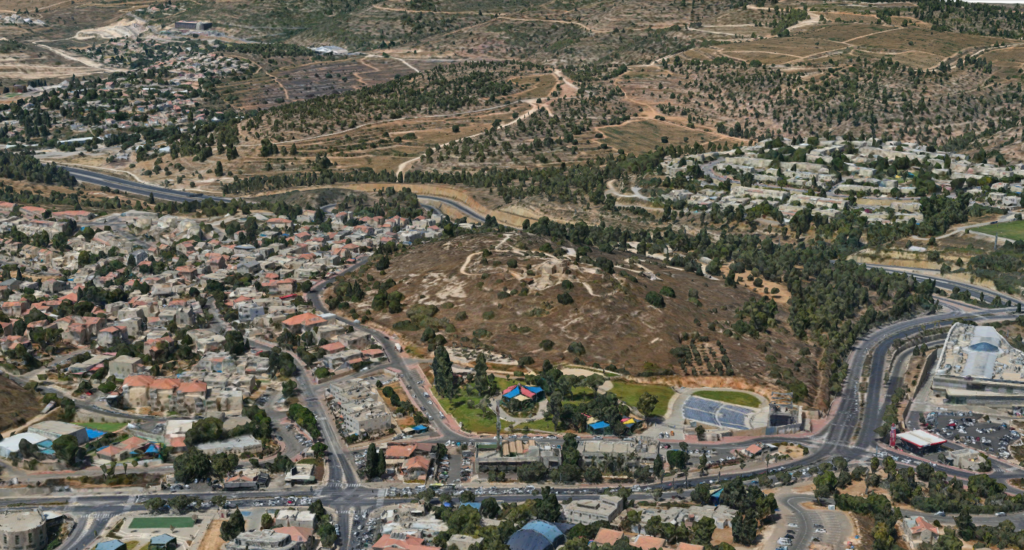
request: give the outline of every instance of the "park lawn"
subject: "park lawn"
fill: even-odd
[[[106,432],[115,432],[124,428],[128,423],[110,423],[88,422],[83,423],[77,423],[75,424],[89,429]]]
[[[133,529],[149,529],[190,528],[194,526],[195,522],[191,517],[135,517],[128,528]]]
[[[760,406],[760,401],[755,397],[745,393],[732,391],[722,391],[702,390],[694,393],[694,395],[704,398],[751,408],[756,408]]]
[[[453,399],[437,396],[438,401],[440,402],[446,413],[451,415],[458,421],[462,423],[464,430],[472,432],[496,434],[496,420],[492,417],[485,417],[483,411],[476,407],[470,407],[468,404],[468,397],[464,387],[460,387],[458,396]]]
[[[675,393],[674,389],[668,386],[662,385],[640,384],[622,381],[613,381],[613,385],[611,392],[624,402],[633,407],[637,407],[641,396],[645,392],[653,395],[659,399],[652,415],[664,417],[667,414],[669,401]]]
[[[1017,240],[1024,239],[1024,220],[994,224],[972,229],[972,231],[1012,239]]]
[[[532,421],[516,426],[516,430],[521,432],[523,428],[528,428],[531,430],[537,430],[550,432],[554,432],[558,431],[551,420],[546,419]]]

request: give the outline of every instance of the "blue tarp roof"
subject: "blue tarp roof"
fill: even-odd
[[[106,432],[86,428],[87,435],[87,439],[91,441],[103,436]]]
[[[47,449],[52,448],[53,442],[54,441],[48,440],[44,440],[37,444],[37,447],[41,449]]]
[[[543,392],[543,388],[539,386],[526,386],[527,389],[535,393],[541,393]]]
[[[599,421],[594,423],[589,426],[592,429],[602,429],[607,428],[611,425],[603,421]]]
[[[480,510],[481,508],[481,503],[477,502],[469,502],[467,503],[463,503],[462,506],[468,506],[475,509]]]
[[[412,428],[412,430],[417,432],[426,431],[429,429],[426,426],[422,425],[417,425]]]
[[[151,444],[145,451],[146,454],[154,453],[158,453],[160,451],[159,450],[156,446]]]

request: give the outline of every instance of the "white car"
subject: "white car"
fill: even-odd
[[[815,530],[815,533],[823,534],[827,532],[826,529],[822,528],[820,528]]]
[[[787,524],[787,526],[791,528],[795,528],[799,527],[797,523],[794,523],[792,522]]]

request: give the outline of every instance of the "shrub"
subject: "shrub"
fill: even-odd
[[[561,287],[566,290],[570,290],[574,288],[574,286],[572,282],[568,280],[563,280],[561,283]]]
[[[652,305],[659,308],[664,308],[665,305],[664,300],[661,294],[651,291],[646,294],[646,301]]]
[[[468,318],[468,314],[464,311],[460,311],[460,312],[456,314],[455,319],[458,321],[463,321],[467,319]]]
[[[560,304],[564,305],[568,305],[574,303],[572,296],[568,292],[562,293],[557,296],[557,300]]]
[[[509,268],[517,268],[518,264],[517,260],[515,259],[509,259],[506,263]]]
[[[583,356],[586,352],[585,347],[581,343],[577,342],[573,342],[568,346],[567,351],[577,356]]]
[[[550,340],[546,339],[540,342],[540,347],[545,351],[550,351],[554,346],[554,342]]]
[[[674,291],[671,287],[667,286],[663,286],[660,291],[660,294],[666,297],[675,298],[676,296],[675,292]]]
[[[495,313],[493,311],[487,310],[489,311],[485,311],[482,315],[483,319],[487,320],[491,320],[495,317]]]
[[[483,328],[480,328],[473,331],[473,337],[478,339],[485,338],[491,336],[491,334],[488,330]]]

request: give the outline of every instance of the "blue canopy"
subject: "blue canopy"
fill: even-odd
[[[154,454],[159,452],[159,450],[156,446],[151,444],[145,451],[146,454]]]
[[[422,425],[417,425],[412,428],[414,432],[424,432],[428,430],[428,427],[421,424]]]
[[[87,435],[87,439],[91,441],[99,438],[103,436],[106,432],[86,428]]]
[[[599,421],[589,425],[590,428],[594,430],[603,429],[607,428],[611,425],[603,421]]]

